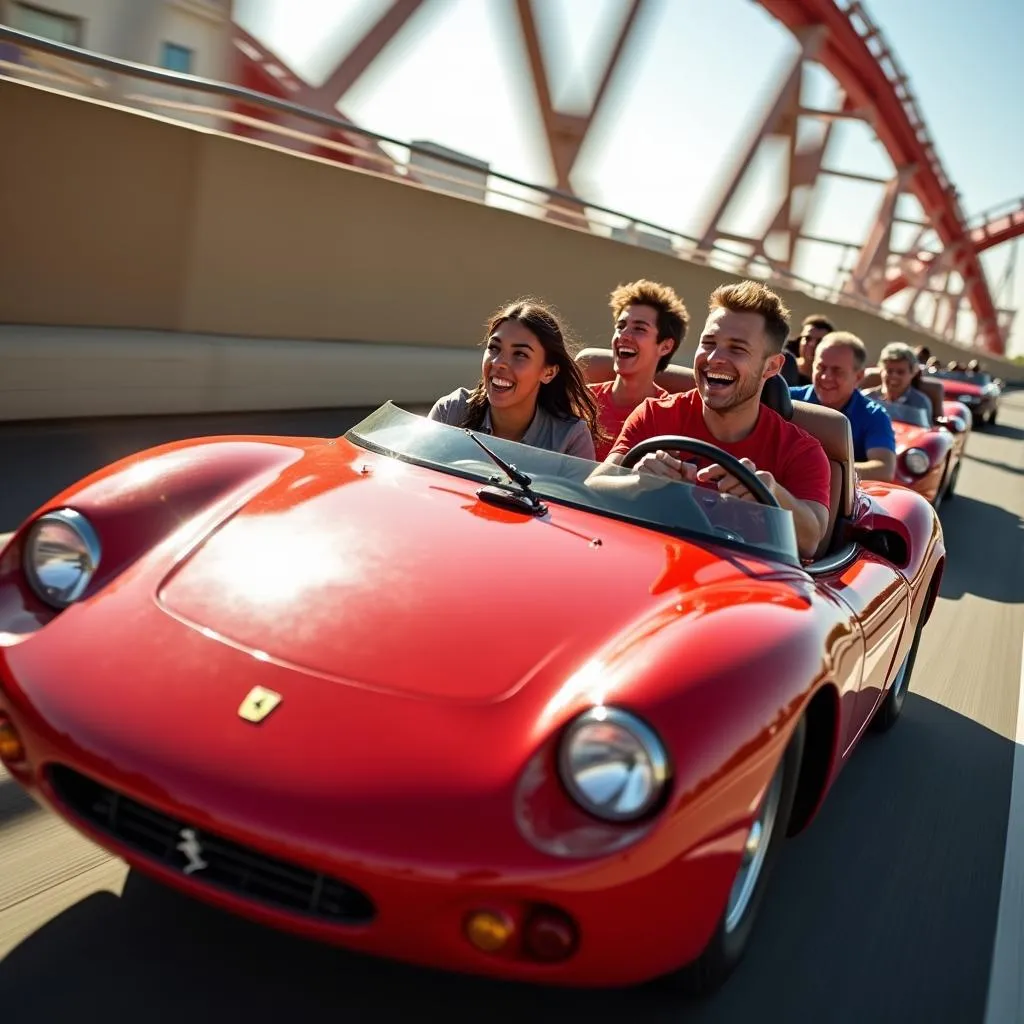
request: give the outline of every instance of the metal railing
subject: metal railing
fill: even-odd
[[[0,25],[0,41],[15,45],[23,58],[26,52],[56,58],[39,67],[19,61],[0,60],[0,78],[29,78],[50,86],[65,86],[77,92],[113,93],[113,83],[124,77],[188,93],[228,100],[250,109],[284,116],[289,123],[283,124],[213,105],[185,102],[179,98],[118,90],[113,102],[153,107],[166,117],[188,123],[198,120],[227,122],[236,134],[273,136],[276,144],[330,150],[363,171],[400,179],[410,186],[427,188],[557,222],[569,227],[643,247],[725,272],[759,278],[800,292],[819,301],[856,309],[947,342],[972,347],[941,335],[902,314],[883,307],[859,295],[801,277],[787,269],[730,249],[727,241],[703,249],[697,238],[556,189],[530,182],[479,165],[358,126],[347,119],[235,85],[116,58],[50,40]],[[416,154],[446,166],[444,171],[415,165]],[[295,126],[295,121],[329,129],[329,136],[311,133]],[[112,74],[115,78],[83,74],[82,67]],[[388,148],[405,152],[405,161],[388,156]]]

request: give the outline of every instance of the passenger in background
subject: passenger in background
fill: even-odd
[[[858,390],[865,371],[867,352],[861,339],[849,332],[840,331],[827,334],[816,347],[812,385],[790,388],[792,399],[822,405],[841,411],[850,422],[856,461],[855,466],[858,477],[863,480],[892,481],[896,465],[894,430],[890,418],[883,407]]]
[[[597,405],[566,345],[563,329],[554,311],[540,303],[522,298],[495,313],[487,328],[480,380],[473,389],[459,388],[438,400],[428,414],[428,419],[492,434],[500,438],[589,460],[595,460],[594,437],[603,438],[597,418]]]
[[[788,340],[785,348],[796,357],[796,380],[790,380],[784,369],[783,374],[791,385],[806,386],[812,383],[813,366],[816,348],[824,337],[835,330],[831,320],[821,315],[815,314],[805,318],[802,323],[801,332],[798,338]]]
[[[668,391],[657,382],[660,375],[673,376],[668,363],[686,335],[689,319],[686,306],[671,287],[645,279],[618,286],[609,297],[614,323],[611,350],[585,349],[576,356],[599,408],[599,422],[606,436],[595,443],[597,460],[603,461],[630,413],[645,399],[667,397]],[[686,376],[686,390],[693,385]]]
[[[912,386],[920,370],[917,358],[913,350],[906,344],[895,342],[884,346],[879,359],[879,365],[881,372],[881,383],[879,387],[865,390],[864,394],[871,398],[876,398],[884,402],[909,405],[924,411],[930,420],[932,415],[932,403],[924,393]]]

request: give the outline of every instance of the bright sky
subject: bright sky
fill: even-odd
[[[573,174],[575,192],[586,199],[685,234],[697,235],[761,111],[772,104],[782,69],[796,54],[795,38],[751,0],[650,0]],[[493,170],[542,184],[554,184],[511,0],[429,0],[339,105],[346,115],[368,129],[403,140],[428,139],[489,162]],[[865,6],[897,54],[968,217],[1024,195],[1024,132],[1009,113],[1024,93],[1024,66],[1019,53],[1024,34],[1024,3],[1019,0],[868,0]],[[235,0],[235,18],[305,79],[316,85],[387,6],[389,0]],[[564,110],[592,95],[596,83],[590,54],[604,54],[625,10],[624,0],[545,0],[536,4],[555,101]],[[883,191],[880,186],[827,177],[821,181],[808,233],[860,243],[873,220]],[[835,128],[825,164],[847,171],[888,177],[893,165],[866,125],[843,121]],[[768,157],[731,211],[729,228],[750,234],[778,201],[780,164]],[[804,242],[793,269],[803,277],[833,284],[840,249]],[[830,106],[835,83],[821,71],[805,79],[805,103]],[[1012,242],[983,257],[992,290],[997,291],[1013,248]],[[1024,308],[1023,259],[1009,290],[995,296],[998,302]],[[1010,353],[1024,353],[1024,311],[1010,339]]]

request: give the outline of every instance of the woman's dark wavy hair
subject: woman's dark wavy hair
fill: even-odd
[[[567,344],[562,326],[555,312],[537,300],[521,297],[493,314],[487,327],[484,346],[501,324],[511,320],[519,322],[534,335],[542,347],[547,365],[557,365],[559,371],[550,382],[540,384],[537,403],[553,416],[563,419],[578,417],[586,422],[596,441],[606,439],[598,421],[598,406]],[[485,381],[482,377],[467,401],[467,409],[462,426],[479,430],[488,407]]]

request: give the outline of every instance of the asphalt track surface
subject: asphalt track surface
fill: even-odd
[[[749,955],[723,991],[705,1003],[687,1003],[657,987],[593,993],[500,984],[358,957],[248,924],[127,875],[125,867],[40,809],[0,775],[0,1006],[23,1021],[220,1022],[227,1015],[251,1024],[500,1020],[615,1022],[714,1022],[737,1021],[969,1024],[984,1021],[1007,837],[1024,627],[1024,392],[1005,396],[999,426],[971,437],[957,497],[941,510],[950,558],[940,599],[924,637],[903,719],[889,734],[867,736],[809,832],[790,842],[776,870]],[[58,488],[115,456],[173,437],[233,431],[336,435],[353,419],[349,413],[313,413],[0,427],[0,531],[6,530]],[[680,917],[685,914],[686,894],[678,894]]]

